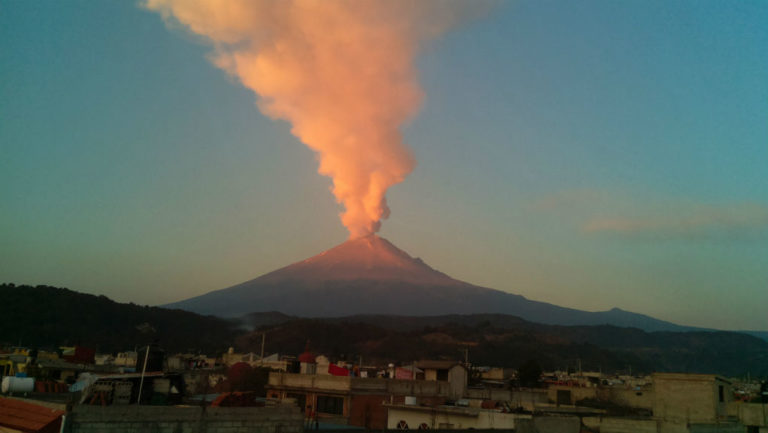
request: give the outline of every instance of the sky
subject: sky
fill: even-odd
[[[500,1],[489,14],[460,26],[426,46],[415,61],[425,98],[418,114],[401,128],[418,164],[410,175],[386,193],[391,213],[379,233],[400,248],[457,279],[572,308],[599,311],[617,307],[681,324],[722,329],[768,330],[768,5],[763,1],[520,1]],[[159,15],[131,2],[1,0],[0,5],[0,282],[53,285],[139,304],[159,305],[231,286],[323,251],[347,239],[328,177],[319,175],[316,155],[292,135],[289,123],[267,118],[258,110],[253,93],[210,62],[211,44],[179,28],[167,27]]]

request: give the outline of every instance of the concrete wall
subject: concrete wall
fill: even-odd
[[[482,372],[480,376],[484,379],[495,380],[504,380],[508,379],[512,377],[515,370],[510,368],[492,368],[487,371]]]
[[[580,400],[589,399],[594,399],[612,403],[617,405],[631,408],[652,410],[654,403],[654,394],[653,390],[649,388],[638,390],[624,388],[603,386],[595,387],[580,387],[561,385],[551,385],[547,390],[547,396],[550,401],[557,402],[557,391],[569,391],[571,396],[570,401],[563,404],[573,404],[578,405]]]
[[[584,417],[582,421],[584,425],[593,430],[603,433],[657,433],[657,421],[650,419],[641,419],[614,417]]]
[[[512,391],[507,389],[497,388],[487,388],[483,389],[468,389],[466,394],[467,398],[488,400],[503,401],[507,401],[512,400]]]
[[[548,397],[546,389],[523,389],[519,390],[513,390],[510,401],[511,407],[520,407],[526,410],[531,411],[535,410],[536,406],[548,404]]]
[[[449,369],[448,373],[449,393],[449,398],[456,399],[463,397],[466,392],[468,381],[468,372],[466,368],[460,365],[455,365]]]
[[[288,405],[272,407],[235,407],[225,408],[138,406],[76,406],[66,417],[64,433],[73,433],[224,433],[302,433],[303,419],[297,408]]]
[[[735,403],[730,406],[734,409],[729,409],[729,412],[733,411],[742,424],[746,426],[753,426],[768,427],[768,404],[750,403]]]
[[[269,373],[268,385],[278,387],[282,386],[285,387],[311,389],[320,389],[334,391],[347,391],[351,389],[352,377],[344,377],[324,375],[290,374],[292,373]]]
[[[713,375],[687,374],[655,373],[653,377],[655,397],[653,411],[654,417],[665,421],[710,424],[727,417],[727,405],[732,399],[732,393],[729,383]],[[722,385],[724,401],[719,402],[719,389]]]
[[[690,424],[669,422],[644,418],[600,417],[585,417],[581,420],[585,426],[593,431],[597,431],[601,433],[743,433],[747,430],[743,424],[734,421],[713,423],[709,424]]]
[[[416,411],[393,408],[389,408],[387,420],[387,428],[391,430],[398,429],[398,425],[400,421],[405,421],[408,425],[408,430],[415,430],[419,429],[420,424],[424,423],[432,429],[438,428],[436,423],[435,425],[431,411],[426,408],[424,410]]]
[[[707,424],[694,424],[690,425],[689,429],[690,433],[744,433],[746,430],[745,426],[739,423],[733,422],[729,423]]]
[[[283,373],[269,373],[268,388],[278,389],[313,390],[331,392],[347,392],[351,391],[373,393],[385,395],[440,396],[449,397],[451,389],[451,383],[442,381],[410,380],[404,380],[377,378],[364,378]]]
[[[494,388],[487,388],[485,389],[468,389],[465,394],[468,398],[475,399],[490,400],[508,402],[513,407],[521,407],[532,412],[537,405],[544,405],[549,403],[548,389],[517,389],[513,390]]]
[[[489,429],[511,430],[515,428],[517,419],[530,419],[531,415],[523,415],[487,410],[476,410],[460,408],[443,409],[439,408],[417,407],[407,408],[389,407],[387,429],[397,429],[400,421],[406,421],[410,430],[417,430],[423,422],[430,429],[476,429],[480,430]]]
[[[557,403],[558,401],[557,394],[558,396],[558,391],[568,391],[570,394],[570,400],[562,403],[565,404],[572,405],[581,400],[588,399],[597,399],[597,387],[579,387],[563,385],[550,385],[547,390],[547,394],[549,401]]]
[[[536,417],[530,420],[523,419],[519,419],[515,433],[579,433],[581,429],[581,424],[578,417],[555,417],[545,416],[543,417]]]
[[[690,433],[689,429],[687,424],[683,423],[669,422],[659,422],[659,426],[658,431],[660,433]]]
[[[374,380],[383,382],[385,394],[402,395],[421,397],[439,396],[447,398],[450,394],[450,389],[449,382],[439,381],[404,380],[382,379],[367,379],[368,381]],[[363,390],[356,382],[355,390]],[[366,381],[366,379],[358,379],[361,382]]]
[[[618,405],[631,408],[652,410],[654,403],[654,392],[651,388],[638,390],[612,387],[597,387],[597,399],[604,401],[609,401]]]

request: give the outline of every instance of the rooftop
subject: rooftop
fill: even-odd
[[[25,432],[34,432],[39,431],[52,424],[60,421],[64,411],[8,397],[0,397],[0,426],[7,427]]]

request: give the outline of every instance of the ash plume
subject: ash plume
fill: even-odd
[[[417,80],[414,59],[421,47],[461,21],[485,11],[488,5],[471,2],[380,0],[146,0],[145,7],[161,14],[168,24],[177,23],[208,40],[212,46],[211,61],[256,94],[258,107],[268,117],[290,121],[292,133],[316,153],[319,163],[319,173],[333,178],[332,192],[345,209],[340,218],[353,239],[377,232],[383,219],[389,215],[385,194],[389,187],[403,181],[416,165],[413,156],[403,139],[400,127],[417,113],[424,96]]]

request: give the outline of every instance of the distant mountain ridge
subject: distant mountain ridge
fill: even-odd
[[[690,331],[703,329],[680,325],[616,308],[606,311],[588,312],[527,299],[523,296],[477,286],[454,279],[401,250],[388,241],[376,235],[369,236],[347,241],[320,254],[234,286],[166,305],[165,307],[224,317],[240,317],[252,312],[277,311],[290,315],[305,317],[337,317],[364,314],[382,314],[412,316],[429,316],[451,314],[495,313],[513,315],[533,322],[555,325],[609,325],[638,328],[647,331]]]
[[[565,326],[536,324],[511,315],[489,314],[422,316],[365,315],[318,319],[299,318],[276,312],[247,314],[246,324],[256,332],[245,332],[238,321],[230,321],[183,311],[115,302],[103,296],[96,296],[53,287],[0,284],[0,297],[5,308],[0,316],[0,346],[20,345],[50,350],[61,345],[83,345],[105,353],[128,350],[155,340],[170,353],[176,352],[218,354],[233,346],[239,351],[260,351],[266,330],[266,350],[270,353],[298,354],[304,351],[308,339],[312,350],[336,359],[358,359],[360,355],[370,362],[404,362],[415,359],[453,359],[466,347],[470,348],[470,360],[475,365],[514,367],[529,359],[536,359],[546,368],[574,367],[577,363],[587,368],[619,372],[631,365],[634,372],[673,371],[768,377],[768,342],[735,332],[647,332],[637,329],[612,326]]]
[[[475,365],[515,367],[530,359],[536,359],[545,369],[574,368],[578,365],[591,371],[618,372],[650,373],[655,371],[721,374],[731,376],[768,377],[768,342],[737,332],[651,332],[608,325],[590,326],[566,326],[537,324],[512,316],[500,314],[483,314],[416,317],[409,316],[363,315],[336,318],[308,319],[268,313],[249,315],[251,324],[263,323],[252,332],[239,337],[235,346],[244,351],[259,351],[266,330],[266,346],[270,352],[298,353],[304,350],[308,340],[313,351],[335,359],[365,359],[369,362],[384,364],[412,359],[455,359],[462,348],[468,348],[470,361]]]

